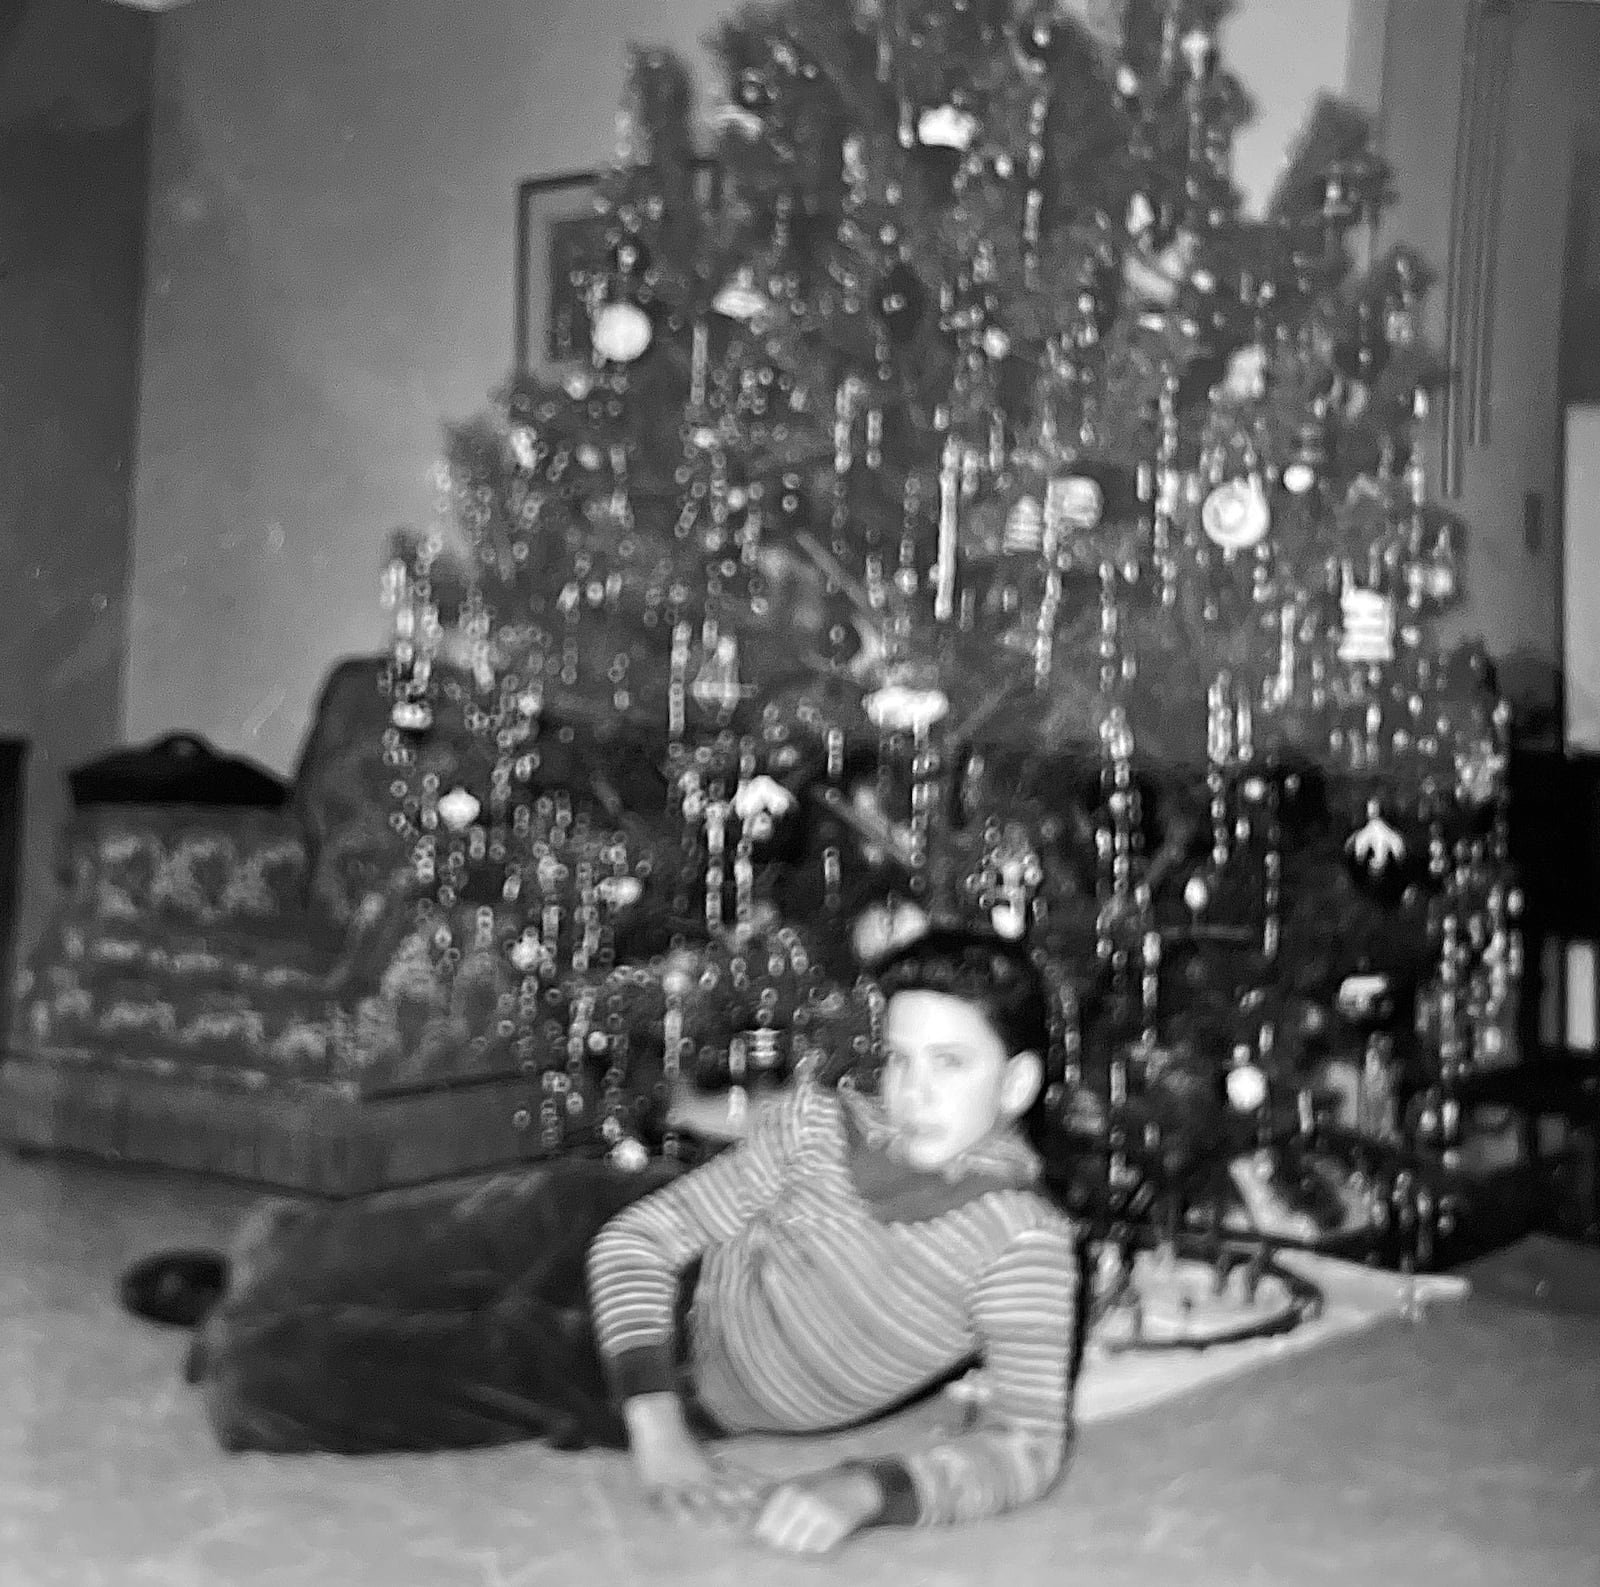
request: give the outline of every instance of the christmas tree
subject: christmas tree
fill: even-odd
[[[413,840],[430,955],[487,964],[485,1063],[538,1075],[546,1146],[594,1132],[636,1158],[662,1138],[662,1100],[682,1077],[726,1084],[807,1065],[870,1084],[873,1007],[860,978],[878,952],[929,918],[976,924],[1035,945],[1061,992],[1060,1078],[1050,1093],[1065,1132],[1090,1130],[1115,1184],[1312,1127],[1324,1091],[1344,1078],[1365,1131],[1451,1145],[1454,1081],[1505,1050],[1518,951],[1505,836],[1505,722],[1480,653],[1440,650],[1429,631],[1456,597],[1462,526],[1429,499],[1422,437],[1442,369],[1418,331],[1429,271],[1408,249],[1374,250],[1390,182],[1360,114],[1332,100],[1318,105],[1263,217],[1245,214],[1228,159],[1250,103],[1218,56],[1224,0],[794,0],[740,12],[715,41],[727,84],[709,152],[695,130],[689,75],[671,54],[639,50],[586,254],[576,269],[582,356],[554,374],[517,376],[489,414],[450,435],[441,523],[394,557],[396,823]],[[428,735],[451,709],[482,749],[477,773],[446,789],[426,775]]]

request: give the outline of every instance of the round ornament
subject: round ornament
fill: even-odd
[[[609,1154],[610,1159],[617,1167],[625,1172],[634,1173],[641,1172],[649,1163],[649,1153],[641,1142],[630,1136],[624,1136],[612,1148]]]
[[[1257,1111],[1267,1100],[1268,1090],[1266,1077],[1261,1068],[1252,1062],[1237,1063],[1227,1073],[1225,1084],[1229,1103],[1237,1112],[1246,1113]]]
[[[518,938],[512,945],[509,951],[509,957],[513,966],[519,973],[526,974],[537,968],[543,958],[543,948],[537,937],[525,935]]]
[[[1025,908],[1014,902],[1006,902],[995,907],[990,914],[991,927],[997,936],[1008,941],[1019,941],[1026,934],[1027,918]]]
[[[1315,486],[1317,476],[1315,470],[1309,463],[1297,461],[1288,465],[1284,470],[1282,477],[1285,489],[1295,495],[1305,495]]]
[[[1183,896],[1185,905],[1194,915],[1198,915],[1204,911],[1210,902],[1210,887],[1201,876],[1192,876],[1186,883]]]
[[[1201,518],[1203,529],[1213,543],[1226,550],[1252,549],[1263,541],[1271,527],[1271,510],[1261,480],[1254,475],[1222,482],[1211,491],[1202,505]]]
[[[630,363],[642,356],[653,340],[653,329],[648,315],[637,305],[623,300],[602,304],[593,315],[591,338],[594,348],[609,362]]]
[[[467,789],[457,786],[439,800],[438,805],[439,816],[450,830],[460,832],[471,826],[481,811],[480,801]]]
[[[1045,514],[1047,522],[1078,532],[1085,532],[1099,525],[1104,513],[1105,495],[1099,482],[1086,476],[1066,476],[1050,480],[1047,491]]]
[[[990,326],[983,333],[982,343],[985,354],[992,360],[999,361],[1007,357],[1011,349],[1011,339],[1007,332],[999,326]]]
[[[643,893],[643,884],[637,877],[629,875],[619,875],[602,878],[596,886],[597,895],[607,907],[618,910],[627,908],[638,902]]]

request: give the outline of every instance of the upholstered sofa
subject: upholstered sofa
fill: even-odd
[[[333,1195],[431,1179],[540,1156],[598,1117],[594,1099],[615,1059],[567,1063],[565,1009],[553,987],[541,1012],[539,1051],[511,1042],[517,978],[505,959],[504,905],[462,901],[449,913],[454,953],[438,953],[440,917],[422,915],[407,840],[398,832],[382,658],[344,661],[328,677],[283,809],[107,804],[76,809],[60,839],[60,906],[17,977],[9,1044],[0,1072],[0,1135],[15,1146],[188,1169]],[[622,969],[594,974],[593,997],[627,1009],[633,1028],[659,1023],[659,982],[633,969],[666,946],[660,890],[671,885],[672,856],[655,836],[666,792],[653,745],[587,745],[608,767],[608,809],[589,827],[593,844],[613,841],[620,822],[645,882],[631,938],[625,907],[612,922]],[[417,746],[413,777],[483,789],[490,773],[481,740],[441,696],[437,721]],[[582,811],[584,743],[549,722],[542,730],[544,777]],[[630,1064],[659,1062],[659,1051],[635,1039]]]

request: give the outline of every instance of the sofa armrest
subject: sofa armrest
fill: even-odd
[[[307,908],[307,852],[297,819],[287,810],[169,806],[104,805],[75,811],[63,832],[58,873],[70,913],[82,920],[130,922],[144,920],[212,929],[236,925],[249,928],[302,916]]]

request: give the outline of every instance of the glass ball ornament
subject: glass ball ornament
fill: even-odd
[[[1317,478],[1316,469],[1310,464],[1303,461],[1296,461],[1291,463],[1284,469],[1282,478],[1285,489],[1294,495],[1305,495],[1315,486]]]
[[[1045,514],[1047,522],[1080,532],[1085,532],[1097,526],[1103,517],[1105,506],[1105,494],[1099,482],[1090,477],[1073,475],[1052,479],[1047,488]]]
[[[594,313],[591,328],[591,344],[601,356],[610,362],[631,363],[643,356],[652,343],[654,334],[649,315],[636,304],[625,300],[617,300],[602,304]]]
[[[1230,1106],[1237,1112],[1248,1113],[1257,1111],[1265,1104],[1268,1094],[1267,1078],[1263,1070],[1253,1062],[1235,1063],[1226,1074],[1225,1087]]]
[[[1262,481],[1255,475],[1221,482],[1209,493],[1202,504],[1201,519],[1203,530],[1212,543],[1226,550],[1241,550],[1254,548],[1264,540],[1271,526],[1271,510]]]

